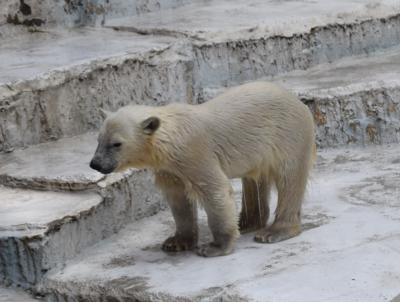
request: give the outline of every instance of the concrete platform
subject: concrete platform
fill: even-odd
[[[400,143],[400,137],[400,48],[398,46],[384,51],[379,51],[369,56],[367,55],[342,59],[331,64],[323,64],[305,71],[297,71],[274,78],[274,80],[297,92],[301,98],[313,111],[317,127],[317,142],[320,147],[330,147],[353,144],[360,145],[371,144]]]
[[[0,281],[19,285],[27,287],[38,282],[43,274],[49,269],[68,258],[87,245],[83,239],[89,242],[94,240],[87,235],[89,226],[84,226],[85,222],[79,224],[78,220],[87,220],[88,216],[102,203],[102,197],[95,193],[86,192],[74,193],[48,192],[40,192],[29,190],[13,189],[0,186],[0,193],[2,197],[0,205],[0,268]]]
[[[6,151],[63,137],[78,135],[98,128],[100,124],[98,108],[114,109],[129,103],[163,104],[175,101],[192,103],[199,99],[204,87],[224,87],[300,69],[307,69],[318,64],[335,61],[343,57],[368,53],[395,45],[400,44],[400,9],[394,0],[387,0],[372,4],[342,1],[328,4],[327,0],[309,2],[252,0],[245,5],[239,1],[214,0],[195,3],[164,10],[158,14],[153,12],[129,19],[116,19],[108,26],[123,29],[119,31],[104,28],[90,29],[77,29],[66,31],[53,30],[33,33],[6,40],[0,48],[0,151]]]
[[[38,32],[8,40],[7,43],[0,46],[0,85],[15,83],[42,77],[43,75],[47,75],[51,72],[67,70],[73,67],[80,67],[81,72],[91,64],[101,63],[104,59],[110,59],[135,54],[139,56],[148,53],[162,51],[168,48],[174,40],[168,37],[146,37],[129,33],[105,29],[85,28],[80,29],[60,30],[51,30],[42,32]]]
[[[314,115],[316,126],[317,143],[319,147],[334,147],[351,144],[360,145],[390,143],[400,143],[400,121],[400,46],[390,48],[365,55],[354,56],[338,60],[332,63],[321,64],[310,69],[293,71],[272,77],[266,77],[259,79],[275,82],[295,92],[310,108]],[[227,88],[218,86],[204,87],[199,92],[197,102],[204,102],[223,92]]]
[[[263,245],[254,242],[251,234],[240,237],[234,254],[217,258],[201,258],[190,252],[169,255],[160,251],[160,242],[173,232],[174,226],[171,214],[167,211],[137,223],[130,224],[119,233],[84,251],[80,256],[69,262],[63,270],[50,272],[42,286],[42,292],[47,294],[47,301],[145,301],[299,301],[299,297],[304,301],[374,301],[390,301],[399,294],[400,272],[400,240],[399,224],[400,210],[398,185],[399,181],[400,145],[387,145],[365,148],[324,150],[319,152],[317,166],[310,182],[303,210],[303,232],[300,236],[280,243]],[[201,214],[201,241],[205,241],[209,236],[204,215]],[[235,185],[238,199],[240,195],[240,186]]]
[[[137,15],[142,13],[149,12],[182,5],[190,1],[187,0],[114,0],[111,2],[104,0],[89,0],[81,2],[71,1],[46,1],[26,0],[22,1],[18,0],[3,0],[2,5],[2,10],[0,13],[0,28],[6,24],[12,24],[15,26],[37,28],[43,29],[52,26],[65,26],[100,25],[110,18],[116,17]]]
[[[400,43],[400,8],[397,2],[391,0],[375,2],[351,1],[330,1],[326,0],[308,1],[271,1],[255,0],[247,1],[214,0],[210,1],[199,1],[181,7],[134,17],[111,20],[106,26],[146,34],[160,34],[186,38],[190,38],[193,43],[194,75],[194,93],[197,98],[197,91],[213,85],[222,86],[232,85],[298,69],[307,69],[318,64],[331,62],[343,57],[367,53]]]
[[[190,37],[199,40],[218,42],[256,38],[266,38],[273,35],[278,35],[290,36],[296,33],[308,32],[311,28],[328,24],[359,21],[372,18],[387,17],[388,13],[393,14],[400,12],[398,2],[394,0],[385,0],[377,2],[350,1],[342,0],[332,2],[327,0],[307,1],[274,1],[252,0],[244,2],[239,0],[213,0],[209,1],[198,1],[179,7],[152,12],[138,16],[130,16],[123,18],[118,18],[106,21],[104,25],[120,29],[151,34],[166,34]]]
[[[48,269],[62,265],[66,259],[73,257],[83,249],[111,235],[121,229],[128,222],[154,214],[165,207],[160,195],[154,186],[152,175],[145,171],[132,170],[122,174],[113,174],[106,178],[89,168],[89,162],[96,147],[96,134],[91,133],[81,136],[60,140],[56,142],[41,144],[9,154],[0,154],[0,194],[2,198],[0,204],[0,269],[0,281],[6,281],[28,288],[36,284]]]
[[[101,121],[99,112],[99,108],[115,109],[129,103],[142,103],[161,104],[173,101],[185,101],[190,99],[188,83],[191,76],[187,74],[190,67],[184,58],[176,54],[172,56],[162,56],[177,41],[169,37],[155,36],[145,36],[106,29],[83,28],[67,30],[51,30],[43,32],[36,32],[10,39],[0,44],[0,151],[9,151],[16,147],[22,147],[66,136],[74,136],[98,128]]]
[[[104,175],[90,168],[89,164],[97,145],[97,133],[87,133],[87,134],[71,138],[67,138],[57,141],[40,144],[24,149],[15,150],[14,152],[0,154],[0,184],[15,187],[27,188],[43,190],[65,190],[69,191],[84,190],[94,188],[98,182],[104,179]]]

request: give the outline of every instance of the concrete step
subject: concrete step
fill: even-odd
[[[200,1],[184,6],[159,12],[154,12],[135,17],[130,17],[111,20],[105,26],[146,34],[163,34],[179,37],[185,37],[193,40],[194,79],[194,94],[203,87],[232,85],[297,69],[306,69],[321,63],[331,62],[342,57],[366,53],[400,43],[400,8],[397,1],[385,0],[374,3],[343,0],[333,2],[328,0],[304,1],[275,1],[253,0],[247,1],[233,0],[213,0],[205,2]]]
[[[48,1],[26,0],[2,0],[2,9],[0,13],[0,27],[6,24],[10,24],[20,26],[41,28],[52,26],[69,26],[96,25],[100,25],[110,18],[125,16],[134,16],[154,11],[177,7],[189,2],[189,0],[114,0],[111,1],[107,0],[63,1]]]
[[[314,115],[316,126],[317,144],[321,147],[328,147],[353,144],[358,145],[396,143],[400,143],[400,47],[396,47],[383,52],[379,52],[369,56],[347,58],[332,64],[322,65],[304,72],[295,72],[275,79],[281,84],[295,90],[303,101],[308,104]]]
[[[366,55],[354,56],[338,60],[332,63],[321,64],[307,70],[299,70],[290,72],[272,77],[265,77],[260,79],[276,82],[298,94],[301,100],[309,106],[314,115],[316,125],[317,145],[322,148],[353,144],[358,145],[394,143],[400,143],[400,47],[396,46],[383,51],[379,51]],[[210,87],[205,87],[199,91],[197,102],[204,102],[223,92],[227,88],[215,85]]]
[[[0,152],[63,137],[81,134],[99,127],[100,120],[97,108],[104,107],[113,109],[129,103],[161,104],[176,101],[193,103],[200,99],[204,87],[224,87],[279,74],[296,69],[306,69],[322,63],[331,62],[346,56],[368,53],[400,43],[400,8],[390,0],[382,1],[375,5],[352,1],[329,3],[325,0],[301,3],[290,1],[272,2],[252,0],[245,5],[239,1],[213,0],[146,14],[136,18],[110,20],[107,25],[121,30],[116,32],[110,29],[78,29],[67,31],[54,30],[32,33],[5,40],[0,47]],[[142,33],[124,32],[120,29]]]
[[[59,266],[85,248],[107,237],[121,229],[127,222],[157,213],[164,205],[158,191],[154,188],[152,176],[146,171],[131,170],[123,174],[116,173],[106,178],[89,168],[89,162],[96,146],[96,134],[88,134],[61,140],[56,142],[41,144],[7,154],[0,155],[0,195],[2,196],[0,204],[0,279],[27,288],[36,284],[49,269]]]
[[[128,103],[162,104],[174,101],[188,101],[191,96],[191,72],[191,65],[181,54],[165,55],[176,40],[168,37],[146,36],[106,29],[95,29],[83,28],[71,30],[38,32],[8,40],[0,45],[0,151],[10,151],[15,148],[52,140],[66,136],[73,136],[98,128],[101,122],[99,111],[101,107],[112,110]]]
[[[171,254],[163,253],[160,249],[161,242],[174,231],[174,225],[170,211],[165,211],[139,222],[131,223],[117,234],[89,248],[58,271],[51,271],[41,285],[40,292],[45,295],[48,301],[260,301],[299,301],[299,297],[304,301],[362,301],[366,302],[389,301],[399,294],[400,268],[399,258],[400,244],[399,218],[400,214],[400,197],[398,188],[400,163],[400,145],[387,145],[363,148],[323,150],[319,152],[317,166],[310,182],[303,210],[303,232],[300,236],[275,244],[259,244],[252,241],[253,234],[244,235],[239,239],[235,252],[227,256],[215,258],[201,258],[190,252]],[[206,241],[210,237],[203,211],[200,216],[201,241]],[[240,184],[234,186],[238,202],[240,197]],[[276,203],[276,195],[272,196],[274,208]]]

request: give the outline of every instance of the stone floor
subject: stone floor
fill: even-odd
[[[45,288],[56,297],[78,296],[89,301],[99,301],[102,294],[124,301],[128,296],[146,301],[300,301],[330,301],[390,301],[400,293],[400,237],[400,191],[398,185],[400,181],[400,145],[387,146],[319,151],[317,166],[310,182],[303,210],[303,233],[298,237],[279,243],[268,245],[255,243],[252,239],[252,234],[243,235],[239,240],[235,251],[232,255],[216,258],[202,258],[191,252],[176,254],[164,254],[160,249],[160,244],[174,229],[173,220],[168,210],[139,222],[128,225],[122,232],[97,244],[72,261],[68,262],[65,268],[50,274],[45,282]],[[204,215],[201,215],[201,240],[205,241],[209,236]],[[240,185],[234,182],[238,200],[240,195]]]

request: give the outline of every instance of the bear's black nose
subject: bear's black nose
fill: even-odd
[[[90,167],[93,169],[98,171],[101,172],[102,168],[98,161],[97,161],[94,159],[92,159],[90,163]]]

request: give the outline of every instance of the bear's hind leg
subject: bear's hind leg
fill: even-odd
[[[255,241],[263,243],[272,243],[277,242],[291,238],[301,233],[301,207],[306,187],[308,176],[308,170],[307,160],[298,166],[298,168],[294,168],[289,166],[281,171],[280,175],[277,176],[276,183],[278,194],[278,201],[274,223],[270,226],[259,231],[255,236]]]
[[[269,181],[265,175],[261,175],[257,181],[251,178],[242,178],[242,207],[239,222],[239,226],[241,233],[251,232],[265,227],[269,216],[269,205],[270,185]]]
[[[195,202],[188,200],[185,193],[182,181],[175,176],[164,172],[156,173],[156,184],[162,191],[171,209],[176,225],[176,231],[174,235],[166,239],[162,245],[162,250],[170,252],[176,252],[193,249],[197,244],[198,237],[197,216],[197,208]]]

